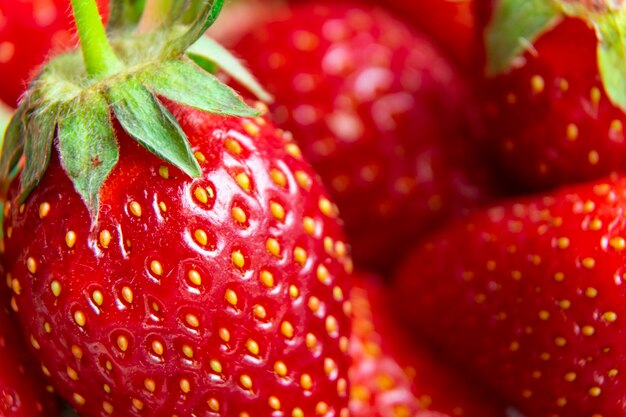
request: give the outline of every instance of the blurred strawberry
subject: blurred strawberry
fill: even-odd
[[[293,132],[304,152],[329,188],[343,215],[358,264],[381,268],[391,265],[407,245],[440,221],[486,199],[488,195],[485,170],[472,150],[468,138],[468,110],[473,108],[464,83],[453,67],[431,41],[380,9],[348,3],[315,2],[294,5],[275,13],[275,20],[261,26],[243,39],[236,49],[276,98],[275,115],[285,127]]]
[[[2,78],[0,85],[0,100],[15,108],[20,97],[24,92],[35,71],[44,61],[49,54],[60,52],[76,45],[75,28],[70,10],[70,0],[0,0],[0,74]],[[98,0],[103,16],[107,16],[108,0]]]

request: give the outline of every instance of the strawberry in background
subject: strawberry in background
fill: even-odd
[[[426,417],[504,417],[506,408],[493,395],[478,387],[430,352],[420,342],[406,334],[408,329],[391,314],[388,305],[390,300],[388,291],[379,284],[381,277],[355,277],[351,295],[353,326],[350,349],[353,364],[350,372],[351,390],[350,409],[353,417],[378,417],[401,416]]]
[[[626,366],[624,353],[626,302],[624,254],[626,247],[626,178],[621,176],[575,186],[567,186],[553,193],[506,202],[489,209],[478,211],[462,221],[454,222],[426,239],[416,247],[400,269],[395,282],[394,301],[401,311],[401,315],[457,362],[472,369],[474,373],[528,416],[539,417],[622,416],[626,411],[624,370]]]
[[[0,84],[0,100],[13,107],[17,107],[17,103],[37,69],[45,60],[49,54],[66,50],[76,45],[75,28],[70,10],[70,0],[0,0],[0,76],[2,80]],[[99,0],[103,17],[108,15],[108,0]]]
[[[348,2],[309,2],[293,5],[275,12],[273,21],[261,25],[241,40],[234,48],[276,98],[274,112],[280,124],[294,133],[303,151],[330,190],[342,213],[358,265],[382,269],[393,264],[407,245],[439,222],[487,199],[490,194],[486,170],[473,150],[469,138],[473,104],[460,74],[431,41],[381,9]]]
[[[569,183],[596,179],[615,171],[621,171],[626,165],[626,139],[624,135],[626,100],[626,70],[623,65],[624,43],[614,41],[621,38],[626,14],[626,4],[619,2],[493,0],[481,0],[476,2],[486,47],[488,79],[480,89],[483,95],[483,104],[489,140],[487,145],[500,169],[528,190],[542,190]],[[528,39],[522,44],[518,39]]]

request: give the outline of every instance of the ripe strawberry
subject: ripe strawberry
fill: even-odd
[[[343,215],[357,263],[381,268],[392,263],[401,249],[439,221],[485,199],[484,170],[473,153],[467,138],[467,108],[471,107],[463,82],[452,66],[429,40],[378,8],[345,4],[316,2],[294,5],[278,14],[276,19],[245,36],[236,49],[275,96],[278,104],[274,109],[279,121],[293,132],[303,150],[329,188]]]
[[[619,65],[614,64],[610,55],[623,53],[620,45],[607,42],[598,49],[599,37],[610,40],[612,31],[620,31],[620,23],[614,28],[610,15],[586,11],[563,19],[556,7],[548,18],[531,20],[541,9],[563,3],[567,8],[579,1],[531,2],[510,0],[479,0],[480,19],[485,22],[494,14],[486,32],[489,71],[495,76],[483,85],[486,124],[489,128],[489,144],[499,165],[515,180],[528,189],[544,189],[567,183],[596,179],[615,171],[622,170],[626,159],[626,142],[623,131],[625,102],[622,96],[623,84],[626,74]],[[532,32],[539,20],[546,24],[539,33]],[[520,50],[519,39],[529,39],[526,50]],[[521,12],[506,14],[507,7]],[[510,51],[519,51],[520,56],[512,56]],[[519,16],[529,16],[528,21]]]
[[[623,278],[626,225],[623,214],[626,209],[626,177],[616,177],[593,183],[567,187],[554,193],[512,202],[479,212],[436,233],[417,247],[398,273],[395,295],[406,317],[460,363],[466,364],[528,416],[621,416],[626,410],[623,393],[626,388],[621,374],[626,364],[623,352],[625,321]]]
[[[34,72],[51,52],[56,53],[75,46],[75,29],[69,10],[70,0],[0,0],[0,72],[2,79],[0,86],[0,100],[16,108],[19,97],[25,92],[27,84],[30,80]],[[107,0],[99,0],[103,16],[107,15]]]
[[[0,416],[7,417],[47,417],[58,416],[58,406],[55,399],[46,389],[41,371],[22,344],[21,335],[15,322],[15,318],[3,307],[9,303],[4,303],[0,310]],[[5,294],[3,290],[1,299],[5,300]]]
[[[474,417],[505,416],[505,410],[483,390],[471,384],[453,369],[434,356],[416,340],[406,334],[406,327],[400,325],[389,312],[387,292],[368,278],[359,277],[351,292],[353,327],[350,348],[353,365],[350,371],[350,380],[352,384],[350,408],[353,417],[411,416],[420,417],[444,417],[461,416]]]
[[[84,52],[85,74],[78,54],[60,57],[46,66],[9,127],[0,166],[2,172],[16,163],[23,145],[27,164],[9,191],[5,225],[7,244],[2,259],[12,277],[13,301],[25,333],[59,393],[74,406],[81,417],[150,415],[157,416],[269,416],[278,413],[294,416],[345,416],[348,411],[347,355],[350,320],[344,312],[350,262],[336,210],[290,135],[276,128],[266,116],[246,106],[236,94],[182,55],[189,44],[198,40],[221,6],[220,2],[202,4],[198,20],[185,31],[114,38],[115,50],[108,43],[93,0],[73,0]],[[166,43],[147,50],[144,36],[166,38]],[[123,22],[127,34],[136,21]],[[51,147],[49,161],[44,160],[46,145]],[[225,56],[210,46],[204,52]]]

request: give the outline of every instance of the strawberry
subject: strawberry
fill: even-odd
[[[17,107],[17,102],[26,89],[26,86],[37,67],[42,64],[49,53],[65,50],[75,45],[74,26],[69,9],[70,0],[0,0],[0,69],[3,79],[0,89],[0,100],[13,107]],[[99,0],[104,17],[107,15],[107,0]]]
[[[350,409],[353,417],[404,416],[427,417],[433,416],[444,417],[461,416],[472,417],[505,416],[505,410],[483,389],[471,384],[455,370],[434,356],[416,340],[406,334],[406,330],[389,312],[387,305],[389,301],[387,291],[369,277],[358,277],[351,292],[353,331],[350,343],[350,352],[353,362],[350,372],[350,380],[352,384]]]
[[[261,103],[250,109],[235,93],[183,54],[202,34],[220,10],[221,2],[201,3],[196,22],[169,32],[154,32],[161,11],[173,16],[189,3],[175,1],[171,12],[157,2],[148,3],[141,34],[126,36],[138,22],[123,15],[113,22],[122,35],[113,34],[110,46],[92,0],[73,0],[86,66],[81,66],[79,53],[59,57],[45,66],[8,129],[0,169],[5,171],[18,161],[22,145],[27,162],[18,179],[11,184],[5,213],[6,249],[1,259],[13,279],[13,302],[26,336],[57,390],[82,416],[193,415],[266,416],[282,413],[293,416],[345,416],[348,412],[348,347],[350,327],[346,301],[351,263],[335,207],[289,134],[275,127]],[[227,63],[213,62],[241,73],[224,51],[203,40],[190,55],[204,63],[218,56]]]
[[[622,353],[625,333],[623,279],[626,226],[623,215],[626,208],[626,177],[615,177],[576,186],[568,186],[553,193],[510,202],[478,212],[439,231],[417,246],[398,272],[395,288],[395,296],[404,316],[460,363],[465,364],[528,416],[621,416],[626,410],[623,393],[626,388],[621,373],[626,365],[626,359]]]
[[[468,138],[467,108],[471,107],[464,83],[457,72],[432,42],[378,8],[348,4],[310,2],[285,8],[274,20],[251,32],[235,48],[274,95],[278,104],[274,108],[277,119],[295,135],[305,154],[328,186],[343,215],[357,264],[383,269],[397,259],[399,251],[426,230],[443,219],[488,198],[484,169],[472,152]]]
[[[488,79],[483,87],[486,124],[489,128],[489,146],[501,168],[526,189],[539,190],[569,183],[596,179],[622,168],[626,159],[626,143],[622,127],[625,122],[626,97],[623,92],[626,81],[626,71],[614,62],[620,62],[624,47],[610,41],[614,33],[620,31],[626,8],[611,5],[607,2],[593,2],[606,5],[607,10],[587,10],[584,6],[585,2],[568,0],[527,2],[523,0],[478,1],[480,21],[490,21],[486,28],[487,68],[492,78]],[[522,46],[518,39],[529,39]]]
[[[15,318],[9,314],[8,308],[3,307],[9,303],[4,303],[0,310],[0,416],[7,417],[47,417],[58,416],[58,406],[51,393],[47,391],[41,371],[32,359],[21,340],[21,335],[15,322]],[[6,293],[3,289],[1,296],[4,301]],[[12,284],[12,280],[8,277],[8,284]]]

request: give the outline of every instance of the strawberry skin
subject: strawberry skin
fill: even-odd
[[[406,330],[388,310],[390,300],[388,291],[377,283],[383,280],[379,277],[368,277],[358,276],[355,281],[351,294],[353,329],[350,345],[350,352],[353,363],[350,373],[351,391],[350,409],[353,417],[384,417],[388,416],[445,417],[461,416],[470,417],[505,417],[505,409],[483,389],[477,387],[431,353],[418,341],[407,334]]]
[[[622,110],[610,102],[600,79],[596,50],[597,40],[595,32],[582,20],[568,18],[541,36],[519,62],[521,66],[487,81],[481,90],[484,94],[483,102],[486,124],[489,128],[489,146],[499,166],[521,185],[530,190],[542,190],[565,184],[596,179],[622,169],[626,155],[626,144],[623,128],[626,118]],[[487,21],[492,9],[493,1],[483,0],[479,2],[480,20]]]
[[[8,312],[8,303],[4,303],[0,309],[0,417],[51,417],[59,415],[58,404],[46,387],[41,370],[22,343],[22,336],[16,323],[16,319]],[[3,289],[1,294],[3,301],[8,301],[5,296],[7,291]],[[12,280],[7,277],[7,283],[12,284]]]
[[[305,154],[330,190],[342,213],[357,263],[382,269],[395,261],[400,249],[439,221],[485,199],[487,194],[483,169],[469,147],[466,109],[470,107],[464,83],[450,63],[431,41],[380,9],[346,3],[317,2],[293,5],[279,13],[274,21],[264,24],[244,38],[235,48],[280,104],[274,108],[277,119],[295,135]]]
[[[166,104],[187,134],[203,173],[195,181],[138,146],[117,127],[121,158],[102,189],[98,222],[90,229],[89,214],[54,155],[45,176],[23,205],[13,204],[6,214],[7,247],[3,260],[13,278],[14,300],[27,338],[36,341],[34,351],[57,389],[82,416],[196,415],[269,416],[279,412],[295,416],[345,416],[347,412],[347,385],[349,318],[344,312],[344,295],[349,296],[347,272],[351,267],[336,210],[288,134],[275,128],[267,118],[246,119],[216,116],[171,103]],[[9,196],[15,197],[15,184]]]
[[[3,78],[0,88],[0,100],[15,108],[20,97],[24,92],[35,71],[44,61],[51,52],[60,52],[76,45],[75,27],[69,11],[70,0],[0,0],[0,72]],[[103,16],[107,16],[108,0],[98,0]]]
[[[508,203],[479,212],[436,233],[415,248],[397,274],[395,295],[404,315],[456,360],[466,365],[529,416],[617,416],[626,413],[624,378],[620,377],[626,364],[623,352],[625,303],[623,284],[626,224],[623,214],[626,208],[626,177],[616,177],[593,183],[567,187],[553,193]]]

